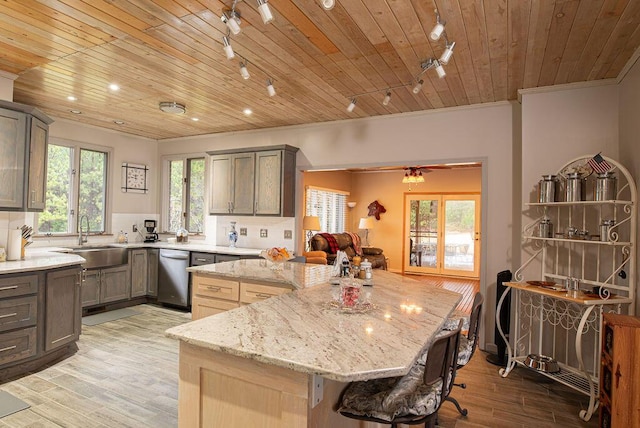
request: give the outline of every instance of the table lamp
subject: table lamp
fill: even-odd
[[[311,239],[313,235],[313,231],[320,231],[321,229],[319,217],[315,216],[303,216],[303,223],[302,228],[307,231],[306,238],[307,251],[311,251]]]
[[[368,234],[369,230],[373,228],[374,223],[372,217],[365,217],[360,219],[358,228],[362,230],[365,230],[365,246],[369,246],[368,238]]]

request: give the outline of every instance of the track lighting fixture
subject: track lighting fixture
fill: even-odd
[[[229,30],[235,35],[239,34],[241,32],[240,21],[240,14],[234,10],[231,10],[230,13],[223,12],[221,18],[222,22],[226,24]]]
[[[347,108],[348,113],[349,112],[353,112],[354,108],[355,110],[356,103],[356,99],[354,98],[352,98],[350,103]]]
[[[240,73],[242,77],[242,78],[246,80],[250,78],[250,75],[247,68],[245,63],[241,61],[240,66]]]
[[[229,38],[227,36],[223,36],[222,41],[223,39],[223,48],[226,55],[226,58],[229,60],[233,59],[235,56],[232,46],[231,46]]]
[[[332,10],[335,5],[335,0],[321,0],[322,7],[326,10]]]
[[[424,83],[425,82],[421,79],[419,80],[418,80],[416,84],[413,88],[412,91],[414,94],[418,94],[420,91]]]
[[[387,91],[383,100],[382,103],[383,106],[387,106],[389,103],[391,99],[391,92],[389,91]]]
[[[267,91],[269,96],[272,97],[276,95],[276,92],[271,80],[272,79],[267,79]]]
[[[271,11],[267,2],[267,0],[257,0],[258,8],[258,10],[260,14],[264,24],[269,24],[272,20],[273,22],[274,17]]]
[[[434,67],[439,78],[444,78],[446,75],[446,73],[444,69],[438,60],[434,60],[433,63],[433,67]]]
[[[440,38],[444,31],[444,27],[446,23],[440,19],[440,16],[436,8],[435,12],[436,16],[436,25],[435,25],[430,33],[430,37],[433,41],[437,41]]]
[[[453,54],[453,50],[455,46],[455,42],[453,42],[449,43],[447,40],[446,44],[446,48],[439,59],[440,64],[446,65],[449,61]]]

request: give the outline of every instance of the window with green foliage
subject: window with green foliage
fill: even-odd
[[[38,234],[69,234],[77,232],[77,219],[83,215],[87,215],[89,222],[90,233],[104,233],[106,229],[106,201],[108,161],[108,151],[84,148],[76,145],[67,145],[48,143],[46,208],[38,217]]]
[[[168,188],[165,205],[167,210],[166,231],[174,232],[183,227],[191,233],[202,233],[204,229],[204,196],[205,174],[205,160],[203,156],[196,158],[175,158],[167,159],[167,166],[165,170],[168,175]]]

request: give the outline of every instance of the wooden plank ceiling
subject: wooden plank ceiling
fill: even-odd
[[[241,13],[241,34],[229,36],[237,57],[227,61],[222,48],[222,36],[228,32],[219,15],[233,5],[230,0],[1,0],[0,5],[0,70],[19,75],[14,84],[14,101],[39,107],[49,115],[156,139],[321,122],[516,99],[518,89],[617,77],[640,43],[640,0],[358,0],[337,0],[333,10],[323,10],[319,0],[268,0],[276,20],[267,25],[262,23],[255,0],[239,1],[234,8]],[[435,7],[446,22],[446,36],[456,43],[452,60],[445,67],[447,75],[440,80],[432,68],[420,76],[425,82],[419,94],[411,92],[423,61],[440,57],[445,41],[430,41],[429,34],[435,22]],[[188,107],[185,115],[171,115],[158,110],[160,101],[176,101]],[[239,74],[239,62],[244,58],[252,78],[245,80]],[[277,95],[269,98],[265,80],[272,79]],[[357,96],[357,105],[352,113],[345,111],[351,97]],[[380,102],[389,88],[393,98],[386,107]],[[120,85],[119,92],[107,89],[111,82]],[[250,117],[242,113],[245,107],[254,110]]]

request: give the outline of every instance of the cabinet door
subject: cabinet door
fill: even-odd
[[[45,311],[45,351],[49,351],[75,341],[79,339],[81,324],[80,276],[81,269],[78,267],[58,271],[48,272],[46,276]]]
[[[100,302],[105,303],[128,299],[131,291],[131,284],[129,280],[129,270],[128,265],[120,266],[101,270],[100,287]]]
[[[130,250],[131,278],[131,297],[145,296],[147,289],[147,271],[148,267],[147,258],[147,250],[143,249]]]
[[[82,274],[81,291],[82,308],[100,304],[100,270],[96,269],[94,270],[84,270]]]
[[[159,254],[159,250],[155,249],[148,249],[148,262],[147,285],[147,294],[154,297],[157,297],[158,285],[158,270]]]
[[[233,189],[231,210],[233,214],[254,214],[254,189],[255,153],[242,153],[233,155],[232,159]]]
[[[30,211],[43,211],[45,207],[46,193],[46,181],[48,125],[34,117],[31,118],[30,137],[28,169],[29,173],[27,200],[27,209]]]
[[[232,155],[215,155],[210,157],[210,175],[211,179],[210,186],[210,193],[209,210],[210,214],[230,214],[232,197],[232,180],[231,169],[232,163],[231,161]]]
[[[266,151],[256,153],[255,199],[256,197],[255,214],[262,215],[280,215],[281,211],[282,156],[282,151]]]
[[[26,140],[26,127],[27,115],[23,113],[4,109],[0,109],[0,184],[0,209],[4,209],[15,210],[23,208],[25,164]]]

